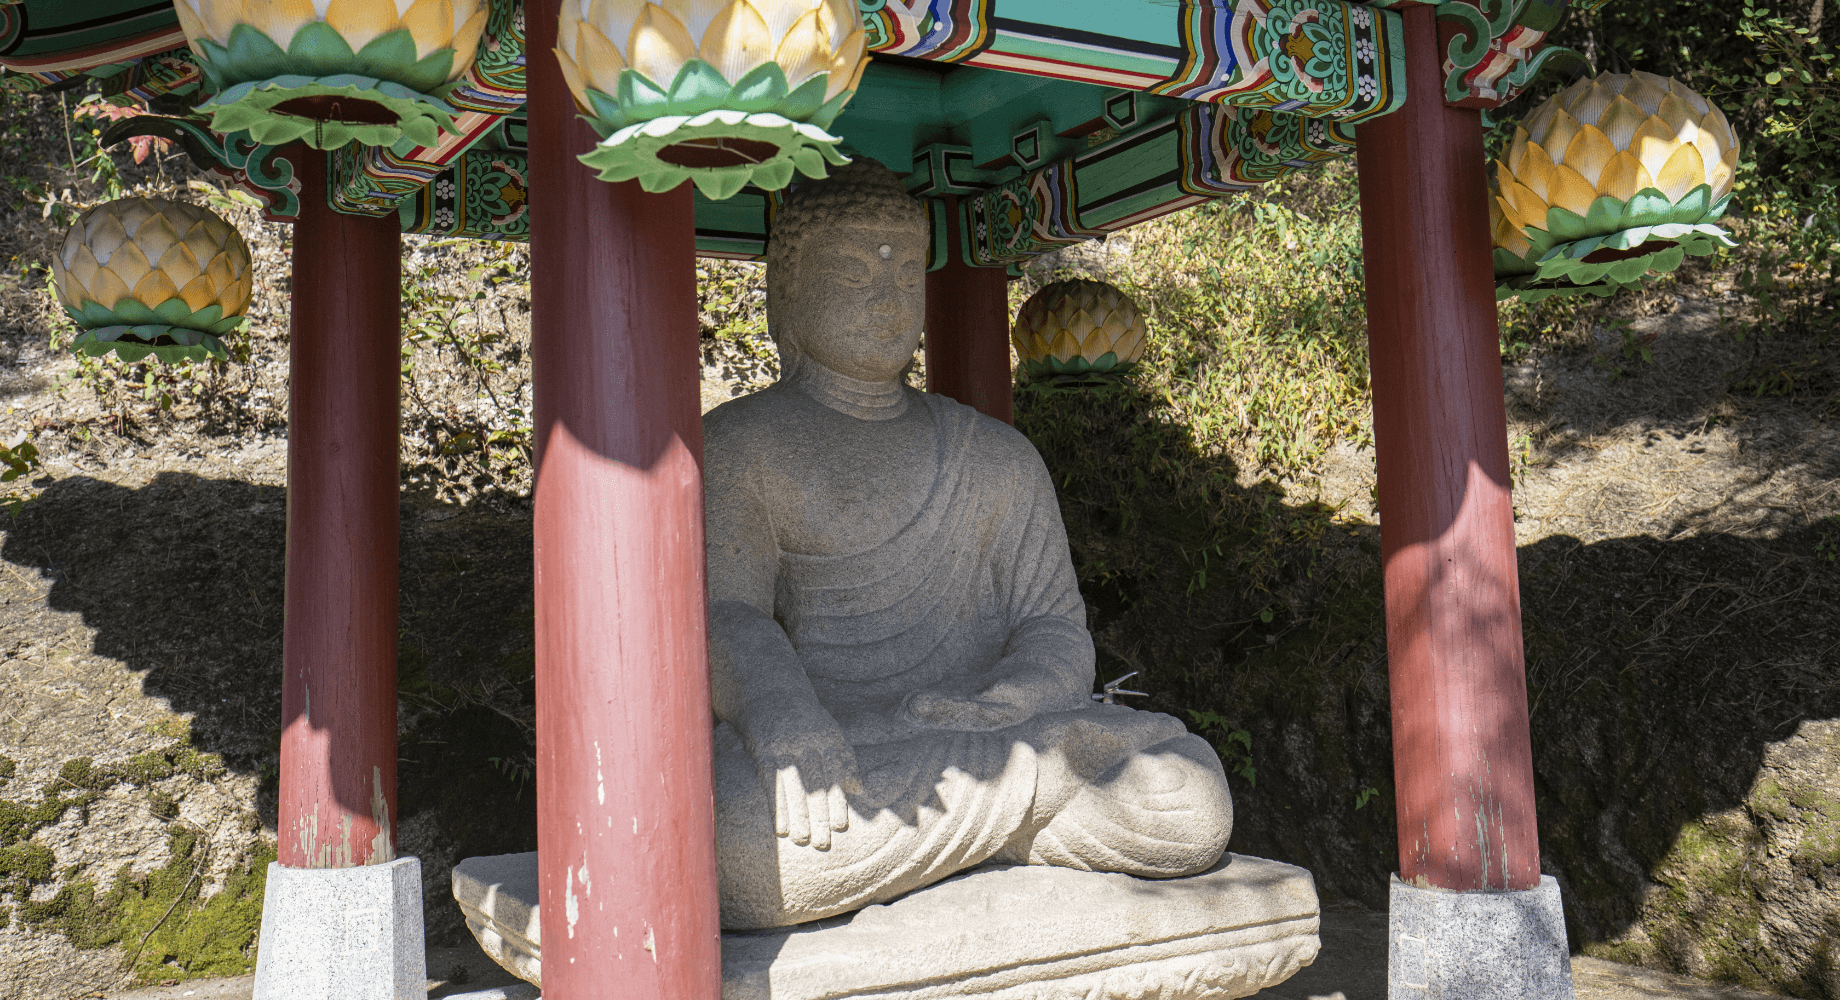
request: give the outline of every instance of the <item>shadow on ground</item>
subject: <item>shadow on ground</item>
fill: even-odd
[[[1813,844],[1840,807],[1785,784],[1777,801],[1759,792],[1769,747],[1840,713],[1840,568],[1822,556],[1823,526],[1810,522],[1766,540],[1711,534],[1595,541],[1550,536],[1520,550],[1544,867],[1563,881],[1574,945],[1622,948],[1613,957],[1813,995],[1839,995],[1840,932],[1812,924],[1792,950],[1768,944],[1757,928],[1773,908],[1813,905],[1809,919],[1833,921],[1840,908],[1806,903],[1840,882],[1840,849],[1797,853],[1786,877],[1764,863],[1764,844],[1793,825]],[[1138,668],[1152,708],[1176,713],[1222,748],[1233,777],[1238,815],[1231,850],[1304,864],[1326,896],[1380,908],[1396,851],[1376,530],[1268,485],[1240,486],[1230,459],[1195,453],[1187,427],[1153,420],[1146,399],[1025,402],[1018,422],[1042,447],[1058,486],[1107,677]],[[137,489],[79,476],[54,483],[11,524],[0,557],[51,578],[50,606],[81,613],[98,654],[124,662],[177,711],[195,713],[194,740],[238,770],[272,776],[277,736],[286,496],[279,488],[170,472]],[[447,891],[447,871],[458,858],[533,849],[530,517],[520,502],[443,505],[408,496],[403,503],[399,811],[403,849],[424,858],[431,940],[452,944],[464,933]],[[273,777],[257,807],[273,823]],[[1249,757],[1230,734],[1249,736]]]
[[[54,610],[79,612],[93,634],[93,651],[141,673],[144,693],[166,699],[174,712],[195,713],[191,736],[199,749],[222,754],[229,768],[264,777],[255,809],[272,830],[279,735],[285,532],[284,489],[169,472],[136,489],[82,476],[48,486],[10,525],[0,559],[37,570],[52,581],[48,601]],[[533,670],[529,515],[508,504],[441,505],[406,496],[402,507],[398,813],[400,850],[423,858],[430,937],[437,943],[458,943],[465,931],[446,887],[452,862],[466,856],[535,849],[535,807],[531,765]]]
[[[1591,541],[1551,534],[1519,549],[1543,869],[1561,880],[1573,946],[1609,958],[1805,996],[1840,996],[1840,718],[1840,526],[1787,504],[1750,535],[1710,531],[1712,511],[1691,508],[1651,534]],[[1150,707],[1180,715],[1221,750],[1233,780],[1237,819],[1230,850],[1289,861],[1311,869],[1326,900],[1351,900],[1382,911],[1397,850],[1377,529],[1340,520],[1267,484],[1241,486],[1229,458],[1197,452],[1187,427],[1158,420],[1156,399],[1128,391],[1104,401],[1035,397],[1019,405],[1018,424],[1039,444],[1058,486],[1106,677],[1136,669]],[[1797,474],[1816,481],[1840,478],[1840,452],[1796,448]]]

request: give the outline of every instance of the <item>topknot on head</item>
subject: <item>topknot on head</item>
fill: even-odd
[[[927,225],[925,209],[907,193],[899,177],[882,164],[861,154],[845,165],[830,168],[826,178],[806,181],[790,191],[773,222],[766,254],[769,265],[785,261],[809,231],[840,227],[882,229],[892,232],[925,232]]]

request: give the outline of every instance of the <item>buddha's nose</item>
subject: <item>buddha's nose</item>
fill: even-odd
[[[891,319],[897,316],[901,309],[901,305],[896,296],[891,293],[888,289],[884,288],[876,292],[869,302],[869,309],[871,316],[877,319]]]

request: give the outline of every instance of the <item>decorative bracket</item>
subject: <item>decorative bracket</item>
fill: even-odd
[[[1584,61],[1582,56],[1570,50],[1547,45],[1544,38],[1555,29],[1567,9],[1567,0],[1448,0],[1437,7],[1440,43],[1444,51],[1445,101],[1458,107],[1495,108],[1514,98],[1544,70]],[[1602,5],[1585,0],[1579,5],[1586,10]]]
[[[204,120],[143,115],[120,120],[103,132],[101,145],[110,146],[136,136],[153,136],[178,143],[196,165],[233,179],[262,202],[264,218],[273,222],[292,222],[300,213],[301,184],[294,164],[281,147],[264,145],[253,140],[246,131],[220,136],[210,130]]]

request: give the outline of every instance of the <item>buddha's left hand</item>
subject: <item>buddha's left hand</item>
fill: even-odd
[[[1080,706],[1077,701],[1067,706],[1060,705],[1063,685],[1053,672],[1033,666],[1026,666],[990,677],[954,678],[914,693],[907,700],[903,710],[914,719],[935,728],[965,731],[981,731],[999,729],[1020,723],[1042,712]]]

